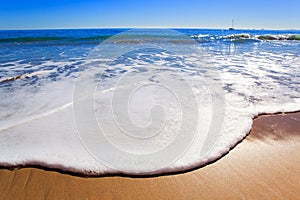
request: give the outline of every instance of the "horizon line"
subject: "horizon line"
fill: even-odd
[[[216,27],[198,27],[194,26],[188,27],[179,27],[181,26],[176,27],[172,27],[156,26],[136,27],[121,27],[123,26],[117,27],[118,26],[107,27],[103,26],[105,27],[67,27],[47,28],[25,28],[13,29],[15,28],[9,29],[5,29],[0,28],[0,31],[13,31],[40,30],[68,30],[83,29],[81,30],[88,29],[203,29],[222,30],[227,30],[231,27],[226,28]],[[271,28],[236,28],[233,30],[271,30],[269,31],[276,30],[287,30],[300,31],[300,29],[286,28],[281,28],[277,29]]]

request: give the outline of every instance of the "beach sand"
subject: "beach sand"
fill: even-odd
[[[81,177],[49,170],[35,168],[5,169],[0,169],[0,199],[58,199],[273,199],[300,199],[300,112],[296,113],[271,115],[263,115],[255,119],[253,128],[249,135],[226,155],[217,161],[201,168],[178,174],[146,178],[135,178],[115,176],[113,177]]]

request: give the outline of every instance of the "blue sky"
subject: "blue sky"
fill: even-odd
[[[209,0],[205,1],[197,0],[148,0],[144,1],[132,0],[130,1],[122,0],[40,0],[6,1],[0,0],[0,29],[34,29],[57,28],[80,28],[113,27],[188,27],[211,28],[228,28],[231,24],[231,20],[234,19],[236,28],[279,29],[300,29],[300,0],[271,1],[255,0],[248,1],[238,0]]]

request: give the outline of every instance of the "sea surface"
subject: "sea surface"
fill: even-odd
[[[300,110],[300,31],[292,30],[230,30],[208,29],[70,29],[66,30],[0,30],[0,166],[37,165],[88,174],[124,173],[129,174],[156,174],[168,172],[180,171],[204,165],[219,158],[225,154],[248,134],[251,128],[253,117],[263,113],[291,112]],[[105,139],[95,137],[97,126],[101,127],[101,134]],[[101,145],[104,140],[111,145]],[[104,139],[99,143],[95,143],[96,139]],[[88,113],[90,108],[93,114]]]

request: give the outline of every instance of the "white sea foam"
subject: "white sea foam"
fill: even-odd
[[[167,66],[172,69],[169,74],[163,67],[154,73],[137,71],[147,69],[148,62],[144,60],[143,54],[137,54],[137,59],[129,59],[130,65],[119,63],[113,66],[113,70],[106,73],[111,77],[100,83],[95,91],[95,115],[106,136],[119,148],[128,152],[145,154],[161,150],[173,142],[179,126],[182,113],[178,109],[179,105],[176,98],[162,88],[145,84],[141,81],[130,82],[138,73],[139,78],[148,77],[152,74],[150,83],[157,81],[163,81],[163,77],[171,77],[171,81],[179,78],[171,74],[182,74],[190,84],[193,93],[184,95],[181,104],[188,106],[192,98],[188,95],[195,94],[198,105],[197,113],[199,113],[197,132],[190,148],[174,162],[156,171],[139,170],[139,164],[129,172],[143,174],[177,171],[203,165],[218,158],[226,153],[247,135],[251,128],[252,118],[261,113],[270,113],[294,111],[300,110],[299,77],[300,62],[299,57],[289,53],[280,54],[264,51],[250,51],[250,52],[231,54],[230,57],[221,53],[216,53],[205,55],[192,54],[188,57],[182,56],[170,62],[164,59],[172,56],[165,52],[156,53],[150,65],[161,66]],[[56,167],[75,172],[101,174],[107,173],[126,172],[131,165],[123,166],[124,170],[114,168],[95,159],[82,144],[75,122],[72,107],[73,87],[74,79],[63,77],[57,81],[45,81],[37,91],[35,87],[20,87],[6,94],[1,92],[2,97],[0,101],[1,110],[0,133],[0,164],[8,165],[39,164],[52,167]],[[145,90],[137,91],[128,105],[131,111],[130,116],[131,120],[143,128],[151,123],[151,111],[146,109],[151,108],[157,104],[165,108],[166,124],[162,127],[165,134],[155,136],[149,140],[136,143],[134,139],[120,134],[118,127],[114,127],[115,122],[110,113],[110,100],[117,90],[124,91],[137,85],[147,87]],[[209,77],[214,72],[218,72],[219,77],[215,77],[224,89],[224,96],[220,96],[209,90],[209,84],[215,83],[205,81],[205,77]],[[206,136],[202,133],[213,134],[217,132],[214,146],[205,153],[200,151],[207,148],[204,143]],[[119,70],[125,70],[133,78],[124,81],[122,85],[114,86],[121,76]],[[206,68],[194,69],[193,65],[202,63],[205,58],[210,65]],[[211,126],[213,120],[221,122],[221,126],[215,129]],[[125,97],[121,92],[115,106],[123,104],[121,97]],[[179,84],[176,89],[184,94],[185,86]],[[171,68],[169,63],[181,65],[179,69]],[[87,129],[90,123],[87,118],[85,126]],[[51,63],[59,66],[67,63]],[[225,113],[218,116],[214,113]],[[145,98],[148,94],[152,98]],[[121,111],[121,115],[127,113]],[[86,98],[83,94],[82,99]]]

